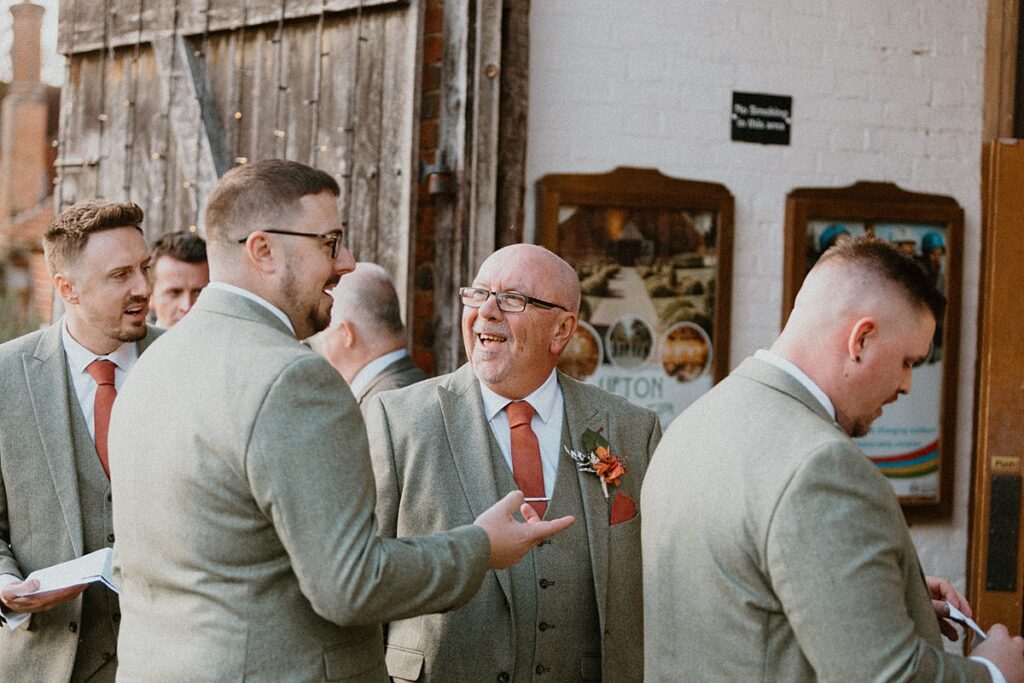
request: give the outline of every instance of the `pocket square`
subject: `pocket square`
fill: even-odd
[[[610,525],[616,525],[628,521],[636,516],[637,512],[637,507],[635,502],[629,497],[622,493],[617,493],[614,499],[611,510]]]

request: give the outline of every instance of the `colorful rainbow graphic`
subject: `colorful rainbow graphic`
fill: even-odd
[[[939,463],[939,441],[937,440],[913,452],[888,456],[868,456],[886,477],[893,478],[910,478],[919,477],[937,471]]]

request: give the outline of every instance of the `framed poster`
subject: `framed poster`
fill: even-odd
[[[888,183],[859,182],[846,188],[800,188],[788,194],[786,206],[785,264],[782,319],[784,325],[804,277],[824,251],[837,242],[869,234],[893,243],[918,263],[948,300],[944,320],[938,321],[929,358],[913,369],[911,393],[886,407],[882,416],[875,421],[869,434],[855,440],[893,486],[902,504],[927,513],[948,514],[953,487],[952,458],[943,457],[954,448],[959,316],[959,292],[963,211],[953,198],[946,196],[910,193]]]
[[[577,379],[591,382],[657,412],[663,426],[728,373],[729,319],[733,214],[733,197],[723,185],[665,177],[655,169],[619,168],[607,174],[549,174],[538,181],[537,241],[566,259],[577,271],[583,292],[579,328],[562,355],[558,368]]]

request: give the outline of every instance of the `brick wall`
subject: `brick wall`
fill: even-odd
[[[420,183],[417,204],[412,307],[407,315],[412,337],[411,353],[415,363],[431,376],[435,372],[433,312],[434,308],[433,269],[435,246],[434,216],[431,197],[427,191],[426,183]],[[423,56],[419,142],[419,159],[428,165],[435,163],[438,139],[440,103],[441,67],[443,56],[443,0],[428,0],[424,18]]]
[[[965,244],[961,323],[954,515],[948,522],[916,524],[913,529],[926,572],[949,576],[962,588],[965,574],[979,263],[979,200],[985,5],[981,0],[865,0],[849,3],[796,0],[786,3],[752,3],[735,0],[650,0],[640,5],[609,0],[561,0],[532,3],[527,181],[527,241],[534,234],[534,182],[546,173],[603,172],[620,165],[656,167],[667,175],[724,183],[736,197],[731,359],[733,367],[758,348],[769,345],[779,330],[782,280],[784,202],[787,192],[797,186],[843,186],[860,179],[894,182],[908,190],[952,195],[965,209]],[[793,103],[792,143],[787,148],[730,142],[730,96],[734,90],[792,95]]]

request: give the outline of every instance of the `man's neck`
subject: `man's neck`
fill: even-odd
[[[75,341],[90,352],[100,356],[106,355],[114,351],[124,343],[120,340],[96,333],[71,313],[65,315],[65,323],[69,334]]]

